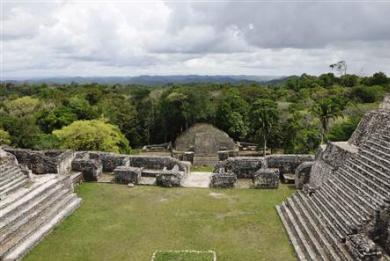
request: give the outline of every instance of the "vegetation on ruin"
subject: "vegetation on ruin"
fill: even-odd
[[[390,91],[390,79],[383,73],[376,73],[371,76],[363,77],[343,73],[339,77],[330,72],[319,76],[303,75],[289,77],[285,79],[264,84],[247,81],[237,84],[196,83],[188,84],[173,84],[161,86],[83,84],[25,84],[3,83],[0,89],[0,129],[2,137],[10,137],[0,141],[16,147],[43,149],[73,147],[65,139],[59,140],[56,133],[78,121],[103,120],[106,124],[115,125],[127,140],[131,148],[139,148],[146,144],[158,144],[171,141],[196,122],[205,122],[210,123],[223,130],[236,140],[241,141],[256,142],[261,150],[266,142],[268,148],[289,153],[304,153],[313,152],[321,142],[343,140],[349,137],[366,111],[377,107],[384,94]],[[78,149],[88,149],[94,145],[83,143],[82,137],[73,136],[75,142],[86,146],[77,146]],[[124,147],[105,146],[97,149],[112,151],[126,151]],[[99,127],[90,125],[90,130],[96,133],[100,131]],[[259,110],[259,105],[266,103],[267,110]]]
[[[83,199],[81,207],[50,234],[26,257],[25,261],[42,260],[55,260],[59,257],[63,260],[126,260],[149,261],[156,250],[215,250],[219,261],[295,260],[294,253],[275,210],[275,205],[279,204],[295,190],[281,184],[278,190],[250,190],[246,189],[224,190],[165,188],[142,186],[132,188],[122,185],[112,185],[92,183],[84,183],[77,188],[77,192]]]

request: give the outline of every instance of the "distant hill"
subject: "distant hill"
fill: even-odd
[[[20,83],[43,83],[68,84],[72,82],[82,84],[89,83],[112,84],[129,84],[152,85],[180,84],[191,83],[230,83],[235,84],[245,82],[258,82],[265,83],[283,80],[286,76],[265,76],[243,75],[169,75],[165,76],[153,75],[140,75],[142,76],[126,77],[62,77],[44,78],[40,78],[21,80],[11,80],[7,82]]]

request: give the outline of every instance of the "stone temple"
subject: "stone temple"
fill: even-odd
[[[189,177],[198,175],[191,175],[191,163],[216,163],[214,171],[208,178],[205,187],[234,188],[238,179],[252,180],[254,189],[277,189],[284,176],[293,173],[297,190],[293,195],[276,208],[299,260],[355,260],[390,261],[390,96],[385,98],[382,108],[367,113],[351,137],[347,142],[331,142],[320,147],[315,157],[311,155],[268,155],[264,157],[242,157],[236,154],[237,146],[226,134],[207,124],[197,124],[176,140],[176,153],[182,154],[180,159],[168,156],[144,155],[129,155],[91,151],[38,151],[5,147],[0,148],[0,260],[19,260],[36,245],[57,225],[81,205],[81,199],[73,192],[73,187],[82,181],[92,181],[113,182],[130,185],[157,185],[165,187],[186,187]]]
[[[175,143],[175,147],[176,153],[180,153],[184,154],[184,158],[192,162],[194,166],[203,165],[210,165],[214,166],[218,161],[218,152],[223,151],[234,151],[238,149],[234,141],[224,132],[214,127],[213,125],[204,123],[195,124],[176,139]]]
[[[364,117],[348,142],[332,142],[320,148],[310,172],[296,175],[298,187],[303,188],[276,208],[294,247],[299,260],[390,260],[390,116],[390,97],[387,97],[381,109],[369,112]]]

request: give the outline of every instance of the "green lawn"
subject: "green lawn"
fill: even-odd
[[[84,199],[81,207],[55,230],[27,256],[25,260],[113,260],[150,261],[153,251],[176,250],[215,250],[219,261],[295,260],[292,248],[289,243],[285,232],[274,207],[294,191],[283,184],[278,190],[264,190],[244,189],[220,190],[177,188],[167,188],[139,186],[132,188],[122,185],[86,183],[77,188],[77,192]]]
[[[157,252],[153,260],[151,261],[213,261],[214,256],[213,253],[205,252],[194,253],[188,252]]]

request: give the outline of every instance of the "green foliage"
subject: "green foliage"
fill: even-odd
[[[11,143],[11,137],[9,133],[7,131],[0,129],[0,145],[10,145]]]
[[[353,97],[357,102],[368,103],[372,103],[381,100],[384,94],[384,90],[382,86],[357,86],[352,89],[351,93],[351,97]]]
[[[333,125],[328,134],[327,138],[331,141],[345,141],[349,139],[353,132],[356,128],[360,120],[360,118],[358,117],[354,117]]]
[[[249,110],[249,106],[245,100],[240,97],[239,93],[235,90],[230,90],[226,95],[217,108],[216,115],[216,125],[220,128],[228,133],[232,138],[238,139],[246,136],[248,132],[249,128],[247,118]]]
[[[26,97],[23,97],[12,100],[5,102],[5,107],[9,114],[13,116],[19,117],[23,117],[28,116],[35,112],[37,110],[40,105],[40,103],[39,99],[28,96],[24,96]]]
[[[102,120],[80,120],[74,122],[68,126],[65,127],[60,130],[55,130],[53,133],[59,140],[61,148],[79,150],[95,150],[115,152],[123,152],[121,153],[129,152],[129,145],[127,140],[117,127]]]

